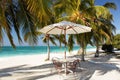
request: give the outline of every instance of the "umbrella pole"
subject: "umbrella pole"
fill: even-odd
[[[66,27],[64,32],[65,38],[65,60],[66,58]]]
[[[65,36],[65,60],[66,58],[66,34]]]

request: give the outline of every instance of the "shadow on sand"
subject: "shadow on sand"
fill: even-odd
[[[84,62],[81,62],[81,67],[87,69],[87,73],[83,75],[84,76],[79,79],[82,80],[93,80],[91,79],[96,73],[97,71],[97,75],[98,73],[100,77],[101,76],[108,73],[109,72],[113,71],[117,71],[119,74],[120,76],[120,68],[117,66],[115,65],[120,65],[120,64],[116,63],[115,64],[116,60],[114,63],[114,61],[109,63],[108,61],[115,56],[112,54],[108,54],[110,55],[100,55],[100,57],[95,58],[94,56],[90,58]]]
[[[52,63],[47,63],[49,64],[45,64],[36,66],[28,67],[28,65],[26,64],[13,67],[8,68],[0,69],[0,79],[6,77],[14,77],[12,76],[17,75],[18,79],[17,77],[17,80],[34,80],[38,79],[42,80],[43,78],[52,76],[57,74],[57,73],[55,69],[52,73],[51,71],[53,68],[54,67]],[[78,71],[77,74],[79,74],[78,77],[79,75],[79,80],[90,80],[96,71],[98,71],[99,75],[103,75],[111,71],[115,70],[119,72],[120,74],[120,71],[118,67],[117,66],[116,67],[117,63],[107,63],[108,59],[109,60],[114,56],[105,55],[107,56],[101,56],[97,58],[91,57],[90,59],[83,62],[82,61],[80,62],[81,66],[80,67],[82,71]],[[99,61],[102,60],[101,62]],[[77,55],[76,57],[78,57]],[[54,80],[56,80],[55,78]]]

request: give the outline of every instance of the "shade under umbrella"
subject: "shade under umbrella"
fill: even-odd
[[[74,22],[65,21],[61,21],[61,22],[49,25],[48,25],[41,29],[39,31],[45,34],[64,34],[66,36],[66,34],[78,34],[88,32],[92,31],[91,30],[91,28],[80,24],[72,23]],[[66,50],[65,51],[65,59],[66,57]],[[65,37],[65,42],[66,40],[66,39]],[[66,44],[65,47],[66,48]]]

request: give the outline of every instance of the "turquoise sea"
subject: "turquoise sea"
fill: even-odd
[[[17,46],[16,49],[15,49],[10,46],[3,46],[5,47],[1,47],[0,50],[0,57],[8,57],[13,56],[26,55],[42,54],[46,54],[47,52],[47,46],[33,46],[35,47],[31,46]],[[61,48],[58,46],[50,46],[50,52],[53,53],[64,52],[64,49],[66,48],[62,47]],[[92,50],[91,51],[94,49],[95,49],[95,47],[89,46],[87,48],[88,51]],[[75,50],[79,50],[80,47],[78,46],[76,46],[72,49]]]

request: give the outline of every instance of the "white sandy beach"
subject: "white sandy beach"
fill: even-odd
[[[66,76],[61,75],[57,73],[53,66],[52,61],[43,61],[46,59],[47,55],[43,54],[44,55],[37,55],[23,56],[19,56],[4,58],[0,58],[0,80],[63,80]],[[110,55],[108,56],[109,55],[103,56],[103,55],[98,58],[94,58],[94,56],[87,56],[85,57],[86,61],[85,62],[81,62],[81,69],[75,74],[75,78],[77,75],[77,78],[80,78],[76,80],[120,80],[120,60],[115,58]],[[64,57],[64,55],[63,53],[59,53],[57,54],[51,54],[51,58],[54,57],[60,57],[60,58]],[[67,76],[68,78],[68,79],[66,80],[70,80],[69,77],[71,77],[71,74]],[[70,54],[66,54],[69,55],[70,57]],[[74,78],[74,75],[73,76]]]

